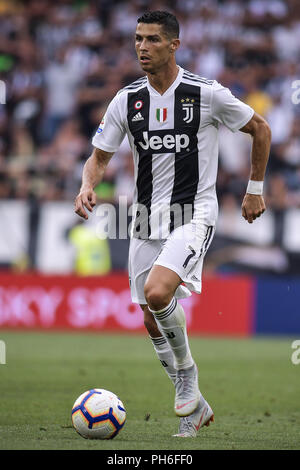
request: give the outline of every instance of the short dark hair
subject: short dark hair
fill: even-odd
[[[179,31],[180,33],[179,24],[177,18],[172,14],[166,11],[156,11],[150,11],[143,14],[142,16],[138,18],[137,23],[157,24],[162,25],[164,31],[166,35],[172,38],[179,38]]]

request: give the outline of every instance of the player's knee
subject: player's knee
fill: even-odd
[[[169,303],[168,298],[169,297],[168,293],[164,287],[159,285],[154,285],[156,286],[146,284],[144,289],[144,293],[147,303],[152,310],[160,310],[166,307]]]

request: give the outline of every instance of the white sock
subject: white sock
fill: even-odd
[[[176,375],[176,370],[174,366],[174,358],[173,353],[169,345],[164,336],[153,338],[149,336],[152,343],[155,351],[164,369],[171,380],[175,385]]]
[[[184,369],[192,366],[194,363],[190,350],[187,336],[185,320],[185,314],[181,304],[180,305],[174,297],[168,306],[161,310],[157,311],[153,311],[148,307],[155,317],[160,330],[168,342],[174,355],[174,367],[177,369]]]

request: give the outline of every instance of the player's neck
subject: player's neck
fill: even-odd
[[[179,68],[175,62],[154,73],[147,73],[148,79],[150,84],[158,93],[163,94],[167,91],[176,79],[179,72]]]

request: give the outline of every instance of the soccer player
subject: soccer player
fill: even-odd
[[[185,70],[176,64],[175,54],[180,45],[178,20],[168,12],[156,11],[146,13],[137,20],[135,45],[138,61],[146,75],[119,91],[110,103],[92,142],[95,148],[84,165],[81,189],[75,201],[75,212],[83,218],[88,219],[86,209],[91,212],[96,203],[94,188],[101,180],[107,165],[127,133],[133,155],[135,171],[134,210],[129,255],[129,273],[132,301],[140,304],[144,314],[144,322],[158,357],[175,387],[175,412],[180,418],[178,437],[195,437],[199,429],[214,419],[213,411],[199,390],[197,368],[190,351],[183,308],[177,300],[201,291],[201,277],[203,260],[214,234],[218,208],[215,188],[217,172],[218,148],[218,127],[222,123],[234,132],[240,130],[253,136],[252,144],[250,178],[242,205],[242,215],[250,224],[266,210],[262,194],[264,177],[269,153],[271,136],[268,123],[248,106],[233,96],[230,91],[214,80],[208,80]]]

